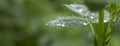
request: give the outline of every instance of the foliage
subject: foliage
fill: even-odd
[[[64,6],[64,4],[70,4],[75,2],[79,4],[83,4],[83,0],[0,0],[0,46],[92,46],[93,42],[93,37],[90,30],[89,25],[85,23],[79,24],[75,23],[76,22],[80,23],[80,21],[84,21],[80,19],[82,15],[79,14],[80,16],[77,16],[78,14],[74,13]],[[55,22],[56,20],[60,21],[62,20],[56,17],[61,16],[63,17],[59,17],[63,19],[65,17],[65,21],[71,22],[70,21],[75,24],[73,25],[77,25],[77,27],[75,26],[70,25],[66,27],[50,27],[45,25],[49,20],[53,19]],[[120,40],[118,36],[119,36],[119,20],[119,16],[114,24],[114,27],[117,27],[113,29],[116,31],[113,31],[113,35],[110,37],[113,37],[109,45],[107,46],[119,46],[119,42]],[[91,19],[89,15],[89,17],[90,20],[93,24],[93,26],[96,26],[96,21],[94,22],[91,21],[95,20],[93,19],[98,20],[98,18]],[[106,23],[107,26],[109,19],[106,18],[107,22]],[[74,20],[76,20],[77,17],[77,21],[74,21],[70,18],[74,18]],[[108,16],[104,16],[107,17],[110,18]],[[92,13],[90,11],[88,12]],[[108,12],[107,12],[108,14],[110,13]],[[71,19],[71,20],[69,20],[67,19]],[[99,13],[94,13],[97,14]],[[82,25],[84,24],[85,24],[86,25]],[[91,15],[93,14],[89,14]],[[63,20],[62,22],[64,22]],[[105,11],[106,13],[106,10]],[[56,18],[58,19],[55,19]]]

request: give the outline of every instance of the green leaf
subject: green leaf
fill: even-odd
[[[86,18],[83,18],[71,16],[72,17],[68,16],[70,17],[59,17],[53,20],[50,21],[45,25],[50,26],[58,26],[65,27],[76,26],[87,25],[88,24],[88,20],[87,22]]]
[[[93,23],[98,23],[99,16],[99,12],[91,12],[85,5],[77,4],[65,4],[65,6],[74,12],[78,14],[83,17],[86,17],[87,16],[89,20]],[[110,17],[110,13],[106,10],[104,10],[104,14],[105,12],[104,17],[104,21],[105,23],[109,21]]]

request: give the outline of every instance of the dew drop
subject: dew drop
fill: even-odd
[[[61,26],[61,24],[56,24],[56,26]]]
[[[83,25],[87,25],[87,23],[83,23]]]
[[[90,18],[93,19],[92,15]]]
[[[105,24],[107,21],[108,20],[104,20]]]
[[[93,12],[92,15],[95,15]]]
[[[63,24],[60,26],[65,27],[65,25]]]

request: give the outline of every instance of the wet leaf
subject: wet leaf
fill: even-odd
[[[91,21],[90,22],[94,23],[98,23],[99,17],[99,13],[97,12],[91,12],[85,5],[73,4],[68,5],[66,4],[65,6],[76,13],[80,15],[81,17],[70,16],[68,17],[59,17],[53,20],[50,21],[45,25],[50,26],[59,26],[63,27],[76,26],[86,25],[89,24],[87,19],[84,17],[89,17],[87,18]],[[105,16],[104,17],[104,21],[105,23],[109,21],[110,17],[109,15],[110,15],[108,11],[104,10],[105,15],[104,13]]]
[[[59,17],[53,20],[50,21],[45,25],[50,26],[59,26],[63,27],[76,26],[87,25],[88,23],[88,21],[84,18],[77,17],[71,16],[72,17],[68,16],[70,17]]]
[[[65,6],[76,13],[83,17],[86,16],[88,16],[89,20],[93,23],[98,23],[99,15],[99,13],[97,12],[91,12],[85,5],[75,4],[68,4],[70,5],[66,4]],[[104,10],[104,21],[105,23],[109,21],[110,17],[110,13],[108,11]]]

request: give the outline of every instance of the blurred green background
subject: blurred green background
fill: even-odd
[[[64,4],[68,4],[75,3],[82,4],[83,2],[83,0],[0,0],[0,46],[91,46],[93,45],[93,41],[92,34],[91,34],[89,26],[73,27],[68,27],[70,28],[64,27],[49,27],[45,25],[47,22],[60,16],[73,16],[73,15],[77,16],[78,15],[74,13],[64,6]],[[117,23],[118,24],[115,24],[113,33],[112,33],[110,42],[108,46],[120,46],[120,34],[119,23],[119,19]]]

